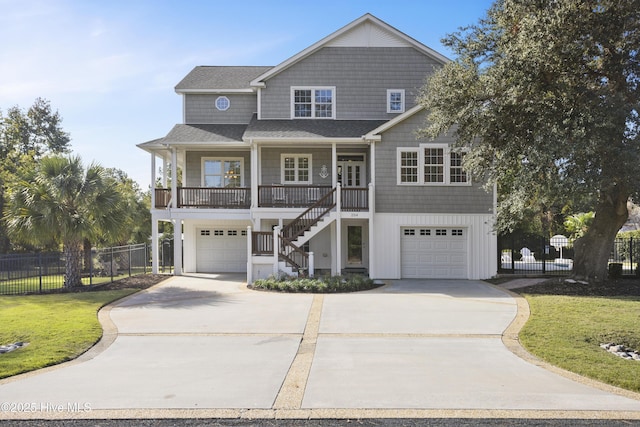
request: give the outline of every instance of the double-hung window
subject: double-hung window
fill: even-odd
[[[281,154],[281,182],[284,184],[311,184],[312,156],[309,154]]]
[[[239,187],[243,186],[243,158],[211,158],[207,157],[202,159],[202,183],[203,187]]]
[[[397,148],[397,184],[402,185],[412,184],[415,185],[470,185],[470,181],[462,166],[465,152],[461,151],[453,151],[447,144],[422,144],[417,148]]]
[[[291,104],[292,102],[291,114],[292,118],[326,118],[331,119],[335,118],[335,87],[291,87]]]
[[[405,110],[405,89],[387,89],[387,113],[403,113]]]

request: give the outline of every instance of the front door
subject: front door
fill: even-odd
[[[351,226],[350,224],[347,228],[347,267],[362,267],[363,263],[363,243],[362,226]]]
[[[366,181],[364,155],[339,155],[337,165],[337,180],[341,185],[343,187],[366,187]]]

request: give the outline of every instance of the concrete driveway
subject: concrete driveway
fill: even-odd
[[[100,312],[105,331],[103,342],[78,360],[58,367],[0,381],[0,418],[99,417],[169,417],[192,416],[237,417],[307,417],[428,416],[434,414],[521,416],[533,412],[539,416],[605,416],[640,418],[640,402],[631,394],[574,381],[516,356],[503,342],[503,333],[518,314],[518,303],[509,293],[479,281],[445,280],[399,280],[369,292],[332,295],[279,294],[247,290],[240,276],[224,275],[174,277],[153,288],[127,298]],[[29,404],[35,411],[6,411],[7,407]]]

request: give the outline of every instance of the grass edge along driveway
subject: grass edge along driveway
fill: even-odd
[[[103,332],[96,313],[105,305],[137,291],[136,288],[104,291],[36,295],[0,296],[0,345],[24,342],[29,344],[17,350],[0,355],[0,379],[57,364],[76,358],[100,340]]]
[[[530,306],[531,316],[519,334],[520,341],[527,351],[545,361],[566,370],[618,387],[640,393],[640,361],[625,360],[600,348],[601,343],[613,342],[626,345],[634,349],[640,349],[640,296],[577,296],[555,295],[535,295],[522,292]]]

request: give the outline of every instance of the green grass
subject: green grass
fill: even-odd
[[[525,295],[531,309],[531,317],[520,334],[520,341],[529,352],[550,363],[567,370],[619,387],[634,391],[640,392],[640,362],[625,360],[598,347],[601,343],[612,342],[640,350],[640,297],[585,297],[546,295]]]
[[[0,378],[6,377],[56,364],[73,359],[84,352],[99,340],[102,335],[102,329],[97,318],[97,311],[106,304],[134,292],[130,289],[115,291],[105,291],[40,295],[16,296],[4,296],[0,298],[0,346],[21,341],[29,343],[27,346],[9,353],[0,355]]]

